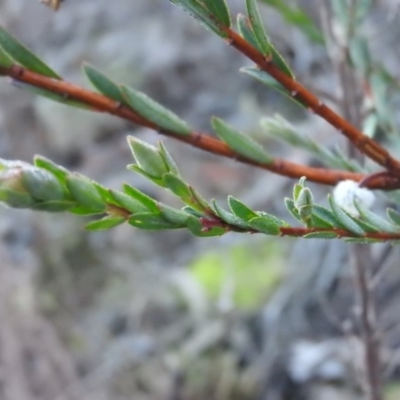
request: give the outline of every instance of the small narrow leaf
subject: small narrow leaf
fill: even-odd
[[[240,219],[246,221],[247,223],[250,219],[259,217],[257,216],[259,215],[244,204],[237,199],[232,196],[228,196],[228,203],[233,214]]]
[[[189,186],[179,178],[171,173],[167,173],[163,175],[163,179],[167,188],[172,191],[175,195],[182,199],[185,203],[193,203],[193,200],[191,192]]]
[[[162,216],[166,219],[165,220],[173,224],[177,227],[184,227],[186,226],[189,215],[183,211],[175,209],[164,204],[158,204]]]
[[[265,33],[260,16],[256,0],[246,0],[247,11],[252,30],[256,39],[258,43],[258,49],[261,51],[263,55],[268,56],[271,54],[270,47],[270,43]]]
[[[100,93],[121,103],[126,105],[126,100],[122,93],[120,86],[115,83],[105,75],[96,69],[92,66],[87,63],[82,67],[85,73],[89,80],[92,84]]]
[[[150,211],[154,213],[159,213],[159,209],[156,201],[147,195],[135,188],[127,184],[124,184],[123,187],[124,192],[129,196],[138,201]]]
[[[4,68],[9,68],[13,66],[14,64],[13,60],[4,49],[0,46],[0,66]]]
[[[205,4],[203,4],[201,0],[169,0],[174,4],[180,7],[191,15],[196,19],[207,29],[213,32],[222,37],[227,37],[226,32],[222,29],[221,24],[212,13],[209,9],[206,8]]]
[[[23,170],[21,175],[23,182],[24,186],[28,189],[29,193],[36,199],[49,201],[64,200],[66,196],[66,192],[56,177],[46,170],[35,167],[31,167]]]
[[[208,202],[195,190],[190,186],[189,187],[192,195],[193,201],[191,205],[200,211],[204,212],[208,214],[212,213],[212,210]]]
[[[203,3],[217,20],[220,23],[224,26],[229,28],[231,23],[231,21],[229,11],[226,3],[225,0],[203,0]]]
[[[215,132],[231,149],[240,155],[257,162],[262,163],[269,164],[274,160],[266,152],[261,145],[251,139],[240,132],[234,129],[229,126],[223,121],[219,119],[214,117],[212,120],[212,125]]]
[[[340,224],[342,228],[346,229],[355,234],[359,236],[363,236],[365,232],[364,231],[359,225],[355,223],[351,217],[339,206],[331,195],[328,195],[328,200],[332,210],[335,216]]]
[[[170,173],[177,176],[178,178],[180,175],[179,170],[175,162],[172,157],[167,150],[163,143],[160,140],[159,145],[159,152],[163,159],[168,169],[169,173]]]
[[[300,99],[295,98],[291,93],[278,82],[268,74],[264,71],[263,71],[256,67],[243,67],[239,71],[247,74],[252,77],[256,79],[265,85],[279,92],[293,101],[297,104],[307,108],[307,104],[303,103]]]
[[[302,187],[301,189],[295,197],[294,195],[295,201],[294,199],[295,206],[298,210],[299,212],[301,208],[302,208],[306,206],[312,206],[314,202],[313,196],[311,190],[307,187]],[[299,186],[301,185],[297,185],[295,187]],[[311,212],[311,207],[310,210]]]
[[[114,190],[110,190],[110,193],[116,203],[121,207],[131,212],[132,213],[136,213],[147,212],[150,210],[140,202],[134,198],[122,192]]]
[[[76,207],[76,202],[64,200],[60,200],[62,201],[47,201],[38,203],[32,206],[31,209],[37,211],[53,212],[57,212],[68,211],[73,208]]]
[[[331,228],[337,226],[338,226],[338,222],[334,214],[329,210],[321,206],[314,204],[312,210],[313,226],[316,228]]]
[[[320,44],[324,44],[324,36],[320,29],[316,25],[312,19],[296,5],[289,3],[287,4],[281,0],[262,0],[263,2],[276,9],[286,21],[290,26],[295,26],[302,32],[311,40],[316,43]]]
[[[400,225],[400,213],[393,209],[392,208],[388,208],[386,211],[386,213],[388,217],[394,224],[399,225]]]
[[[237,25],[241,36],[250,44],[261,52],[263,51],[260,47],[259,49],[259,44],[256,37],[255,36],[253,31],[249,20],[246,16],[242,14],[238,14],[237,19]]]
[[[76,173],[68,175],[66,182],[68,188],[73,198],[77,201],[79,205],[95,212],[100,211],[104,211],[106,207],[106,204],[97,190],[95,185],[92,181],[85,177]]]
[[[105,217],[100,220],[93,221],[89,223],[85,226],[85,229],[91,231],[95,231],[108,230],[113,228],[124,223],[126,220],[124,217],[108,216],[106,217]]]
[[[360,202],[358,198],[354,198],[354,204],[363,219],[368,223],[378,230],[390,233],[400,233],[400,227],[389,222],[380,217],[365,207],[362,202]]]
[[[151,177],[161,179],[164,173],[169,172],[167,166],[164,161],[157,148],[132,136],[128,136],[127,140],[133,155],[137,163],[138,167]]]
[[[183,227],[172,223],[168,221],[162,216],[158,214],[150,213],[142,213],[134,214],[128,221],[131,225],[141,229],[150,230],[155,230],[176,229]]]
[[[286,208],[288,211],[292,216],[295,219],[302,224],[303,224],[303,222],[299,215],[297,210],[292,199],[288,198],[285,198],[284,201]]]
[[[272,62],[277,66],[279,70],[287,75],[292,78],[295,78],[293,71],[291,69],[284,58],[274,46],[273,44],[270,44],[271,51],[272,57]]]
[[[163,130],[180,135],[190,135],[191,131],[188,125],[175,114],[150,98],[143,93],[140,92],[126,86],[122,86],[121,88],[123,95],[130,107],[142,116],[155,124]]]
[[[268,218],[265,214],[264,216],[260,216],[255,218],[250,219],[248,222],[251,227],[256,230],[262,233],[269,235],[275,235],[275,236],[280,234],[280,227],[276,222],[274,218]]]
[[[182,210],[194,217],[199,218],[204,217],[204,214],[193,208],[189,206],[186,206],[182,208]]]
[[[45,76],[56,79],[63,79],[49,67],[21,43],[8,33],[4,28],[0,26],[0,47],[7,52],[9,56],[21,65],[26,68],[32,71]]]
[[[214,210],[217,215],[225,222],[230,225],[236,226],[243,229],[249,229],[250,227],[248,223],[237,217],[233,214],[225,210],[216,203],[216,201],[213,201],[212,204]]]
[[[70,172],[65,168],[56,164],[52,161],[42,156],[35,156],[34,159],[34,164],[36,167],[44,169],[52,173],[61,183],[65,184],[67,176]]]

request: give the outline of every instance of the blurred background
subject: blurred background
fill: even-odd
[[[346,243],[280,240],[252,235],[229,234],[221,238],[199,239],[179,231],[160,233],[139,231],[125,224],[109,232],[84,232],[85,219],[69,215],[37,213],[0,208],[0,400],[226,400],[231,399],[296,400],[363,400],[363,377],[362,346],[350,328],[354,301],[353,281],[348,266]],[[216,115],[261,140],[274,154],[299,162],[315,162],[306,153],[281,145],[262,135],[258,119],[280,112],[300,129],[316,136],[322,143],[331,144],[336,137],[327,125],[238,71],[251,63],[166,0],[65,0],[57,14],[35,0],[0,0],[0,23],[69,81],[90,87],[81,70],[82,62],[89,62],[117,81],[141,89],[168,107],[199,130],[210,131],[209,117]],[[112,188],[120,188],[125,181],[164,202],[177,206],[176,200],[125,168],[133,161],[125,138],[131,134],[153,144],[163,139],[186,179],[206,197],[225,201],[229,193],[258,209],[290,219],[284,209],[283,198],[290,195],[294,181],[212,156],[116,118],[69,108],[20,90],[7,79],[0,80],[0,158],[30,160],[38,153]],[[290,63],[300,81],[322,93],[341,94],[327,50],[287,24],[274,9],[262,5],[262,13],[273,41]],[[378,294],[383,321],[389,399],[398,399],[400,394],[396,379],[398,371],[398,275],[395,255],[384,246],[377,246],[373,254],[385,264],[387,281]],[[399,57],[398,5],[391,1],[377,1],[367,26],[379,37],[372,44],[389,69],[397,69]],[[318,0],[295,1],[313,20],[318,21]],[[243,0],[228,0],[233,16],[245,9]],[[321,201],[327,189],[312,186]]]

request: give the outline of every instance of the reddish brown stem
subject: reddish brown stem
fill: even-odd
[[[309,109],[324,119],[350,140],[352,144],[368,157],[373,160],[396,176],[400,176],[400,162],[391,156],[390,153],[376,142],[368,137],[326,105],[303,86],[291,77],[280,70],[272,63],[271,59],[266,57],[246,41],[238,34],[229,28],[225,28],[228,43],[254,62],[259,68],[267,73],[275,79],[286,88],[293,97],[300,100],[309,107]]]
[[[359,173],[321,168],[316,168],[290,162],[276,157],[271,163],[259,163],[248,159],[235,153],[223,142],[207,134],[199,132],[194,132],[186,136],[163,130],[157,125],[141,116],[129,108],[101,94],[90,91],[76,85],[60,80],[52,79],[15,65],[9,68],[0,67],[0,74],[8,76],[17,81],[64,96],[69,99],[78,101],[92,108],[93,110],[112,114],[139,125],[144,126],[213,154],[237,160],[243,163],[273,172],[284,176],[298,179],[305,175],[308,180],[327,185],[334,185],[340,181],[347,179],[357,181],[365,180],[366,175]],[[393,190],[400,187],[400,179],[386,173],[370,182],[365,186],[371,189]]]

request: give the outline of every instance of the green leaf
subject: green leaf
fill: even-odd
[[[231,21],[229,11],[226,3],[225,0],[202,0],[203,3],[218,21],[220,23],[224,26],[229,28],[231,24]]]
[[[169,0],[174,4],[180,7],[191,15],[196,19],[207,29],[215,33],[221,37],[227,37],[227,33],[226,33],[218,20],[209,9],[207,9],[205,5],[202,1],[198,0]]]
[[[109,230],[119,225],[123,224],[126,220],[126,218],[122,217],[110,216],[106,216],[108,217],[103,218],[100,220],[93,221],[87,224],[85,227],[86,230],[95,231]]]
[[[319,143],[317,137],[314,139],[307,136],[302,132],[298,131],[289,123],[285,119],[278,115],[277,115],[272,118],[266,118],[262,119],[261,124],[264,133],[268,136],[278,140],[284,143],[289,144],[297,149],[303,149],[309,152],[315,156],[326,165],[332,168],[349,170],[357,172],[365,172],[365,169],[353,160],[349,160],[349,158],[343,159],[340,153],[340,149],[335,152],[327,148],[322,144]]]
[[[237,199],[232,196],[228,196],[228,203],[231,210],[234,215],[238,218],[247,222],[251,219],[253,218],[257,218],[258,216],[259,215],[244,204]]]
[[[177,177],[181,176],[178,168],[175,162],[171,156],[162,142],[159,142],[159,153],[162,157],[168,169],[169,173],[176,175]]]
[[[290,77],[294,79],[295,77],[293,72],[289,66],[284,58],[274,46],[271,42],[270,46],[272,57],[273,64],[278,67],[279,70],[284,73]]]
[[[185,136],[190,135],[191,131],[188,125],[175,114],[150,98],[143,93],[140,92],[126,86],[122,86],[121,89],[124,97],[131,108],[139,114],[153,123],[162,129],[172,133]]]
[[[77,201],[80,206],[96,212],[104,211],[107,206],[96,188],[95,184],[87,178],[77,173],[73,173],[68,176],[66,182],[68,188],[73,198]]]
[[[191,203],[191,206],[199,210],[208,214],[212,213],[212,210],[208,202],[195,190],[190,186],[189,187],[189,188],[191,192],[193,200],[193,203]]]
[[[331,228],[337,226],[338,226],[339,223],[336,218],[334,214],[329,210],[321,206],[314,204],[312,208],[312,212],[313,226],[316,228]]]
[[[265,33],[258,8],[256,0],[246,0],[246,6],[249,19],[251,27],[258,44],[257,48],[260,50],[263,55],[268,56],[271,54],[271,48],[270,43]]]
[[[35,199],[51,201],[64,200],[67,194],[63,187],[53,174],[47,171],[36,167],[33,167],[22,170],[22,178],[24,186],[28,189],[29,192]]]
[[[337,204],[332,195],[328,194],[328,200],[332,210],[335,216],[340,224],[341,227],[359,236],[363,236],[365,233],[363,229],[357,224],[356,224],[350,216]]]
[[[303,222],[298,213],[298,211],[296,208],[292,199],[286,197],[284,200],[284,201],[286,208],[293,218],[302,224],[303,224]]]
[[[324,44],[324,36],[320,29],[316,26],[313,20],[297,6],[290,3],[288,4],[280,0],[262,0],[263,2],[276,9],[286,21],[289,25],[294,26],[297,28],[311,40],[316,43],[320,44]]]
[[[273,216],[268,216],[264,214],[263,216],[256,217],[249,220],[248,222],[251,227],[256,230],[262,233],[269,235],[279,235],[280,233],[280,227],[281,226],[276,223],[276,219],[275,217],[271,218]]]
[[[35,204],[35,200],[27,193],[23,193],[17,192],[7,189],[0,188],[0,201],[6,205],[13,208],[31,208]]]
[[[338,235],[334,232],[312,232],[314,233],[310,233],[303,236],[303,238],[310,239],[334,239],[338,237]]]
[[[4,68],[9,68],[13,66],[14,64],[13,60],[4,49],[0,46],[0,66]]]
[[[243,38],[244,39],[255,48],[262,52],[262,48],[259,48],[259,44],[256,37],[255,36],[253,31],[249,20],[246,16],[242,14],[238,14],[237,19],[237,24],[240,34]]]
[[[128,221],[131,225],[141,229],[150,230],[156,230],[177,229],[183,227],[167,221],[163,216],[159,215],[161,214],[156,214],[148,212],[149,213],[141,213],[135,214],[130,217]]]
[[[400,233],[400,227],[389,222],[372,212],[368,209],[360,202],[358,198],[354,198],[354,204],[363,219],[368,223],[378,230],[390,233]]]
[[[76,207],[76,202],[66,200],[62,200],[60,201],[50,201],[40,202],[32,206],[31,209],[37,211],[53,212],[57,212],[68,211],[75,207]]]
[[[0,26],[0,47],[13,59],[21,65],[29,70],[48,77],[56,79],[63,79],[49,67],[21,43],[9,34],[4,28]]]
[[[34,164],[36,167],[44,169],[48,171],[54,175],[64,186],[68,175],[70,172],[65,168],[56,164],[52,161],[48,159],[45,157],[36,155],[34,158]]]
[[[118,206],[118,204],[115,200],[111,193],[110,189],[107,188],[103,186],[96,182],[93,182],[94,185],[102,198],[104,202]]]
[[[292,96],[292,94],[277,81],[272,77],[264,71],[261,70],[257,67],[244,67],[240,68],[240,72],[242,72],[254,78],[259,81],[263,84],[279,92],[297,104],[303,107],[307,107],[307,104],[296,98]]]
[[[137,163],[138,167],[142,170],[148,175],[153,178],[161,179],[165,173],[169,172],[164,160],[157,148],[151,145],[132,136],[128,136],[127,140],[133,155]]]
[[[165,185],[163,180],[162,177],[160,178],[152,176],[147,173],[141,169],[138,165],[134,164],[129,164],[128,166],[127,164],[127,169],[141,175],[148,180],[149,180],[158,186],[164,187]]]
[[[138,201],[150,211],[153,213],[160,213],[158,206],[156,201],[147,195],[135,188],[127,184],[124,184],[123,187],[124,192],[129,196]]]
[[[200,212],[197,210],[189,206],[184,206],[181,210],[197,218],[200,218],[205,217],[204,213]]]
[[[360,219],[352,216],[350,215],[354,222],[358,224],[364,231],[365,232],[377,232],[380,230],[367,222]]]
[[[312,206],[314,202],[313,194],[312,194],[311,190],[307,187],[302,187],[298,193],[294,193],[296,194],[294,202],[295,206],[296,207],[298,211],[306,206]],[[299,186],[301,185],[296,185],[295,188]],[[313,208],[310,208],[310,213],[312,209]]]
[[[259,163],[269,164],[273,162],[273,158],[268,155],[261,145],[251,139],[240,132],[228,126],[225,122],[220,119],[214,117],[212,120],[212,125],[215,132],[231,149],[240,155]]]
[[[167,173],[163,175],[163,179],[166,186],[173,193],[184,201],[185,203],[192,204],[193,202],[192,194],[188,185],[179,178],[171,173]]]
[[[120,86],[115,83],[105,75],[86,62],[83,66],[84,71],[89,80],[96,89],[102,94],[119,102],[123,104],[127,104],[126,100],[122,93]]]
[[[304,187],[304,181],[299,181],[299,183],[296,183],[293,188],[293,196],[294,204],[296,204],[296,202],[300,193]]]
[[[400,225],[400,213],[395,210],[391,208],[387,208],[386,212],[387,216],[394,224],[399,225]]]
[[[150,210],[145,206],[144,206],[141,202],[130,196],[122,192],[114,190],[110,190],[110,193],[116,203],[121,207],[131,212],[132,213],[136,213],[147,212]]]
[[[250,225],[246,222],[233,214],[225,210],[217,204],[215,200],[213,201],[212,202],[212,206],[217,216],[218,216],[225,222],[230,225],[236,226],[243,229],[249,229]]]
[[[182,227],[182,228],[186,226],[189,215],[185,212],[184,211],[175,209],[164,204],[158,203],[158,204],[161,214],[165,219],[167,221],[171,223],[175,226],[178,227]]]

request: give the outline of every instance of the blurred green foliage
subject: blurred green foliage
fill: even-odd
[[[194,277],[203,287],[212,300],[216,300],[230,290],[233,303],[236,307],[247,310],[259,306],[278,285],[283,275],[283,248],[277,240],[267,240],[242,243],[226,249],[215,250],[204,253],[194,260],[190,270]],[[225,285],[230,285],[228,289]]]

